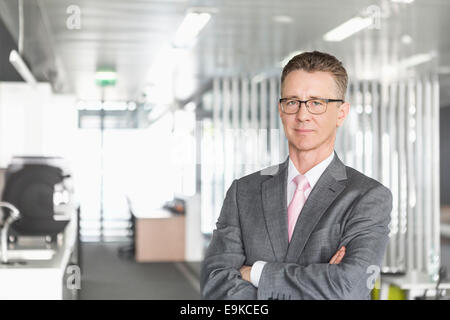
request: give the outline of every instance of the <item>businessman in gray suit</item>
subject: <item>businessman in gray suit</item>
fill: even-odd
[[[300,54],[291,59],[283,70],[281,78],[281,97],[278,108],[289,147],[289,156],[283,163],[262,170],[233,181],[227,192],[210,244],[206,252],[201,271],[201,292],[204,299],[370,299],[370,293],[381,266],[389,237],[389,225],[392,206],[392,195],[390,190],[377,181],[342,163],[334,149],[337,128],[342,126],[351,106],[345,100],[348,76],[341,62],[331,55],[315,51]]]

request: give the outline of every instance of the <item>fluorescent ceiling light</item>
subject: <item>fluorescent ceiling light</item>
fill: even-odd
[[[105,101],[103,104],[103,109],[106,110],[127,110],[128,108],[128,102],[126,101]]]
[[[267,74],[264,72],[262,72],[256,75],[252,78],[252,82],[257,83],[262,81],[267,78]]]
[[[435,57],[436,57],[436,53],[434,52],[429,52],[431,53],[427,53],[417,54],[401,60],[399,62],[392,65],[389,65],[382,67],[382,73],[387,77],[392,77],[401,70],[416,66],[423,63],[430,61]]]
[[[187,103],[184,107],[186,111],[192,112],[195,111],[196,107],[196,104],[195,103],[191,101],[192,102]]]
[[[131,110],[132,111],[136,109],[137,107],[136,103],[134,101],[130,101],[129,103],[128,101],[128,110]]]
[[[450,74],[450,66],[440,66],[438,72],[440,74]]]
[[[429,61],[433,59],[436,55],[435,53],[425,53],[421,54],[417,54],[405,59],[400,61],[398,65],[401,68],[406,68],[418,65]]]
[[[396,3],[402,3],[409,4],[415,1],[413,0],[391,0],[391,2]]]
[[[32,85],[35,85],[37,81],[36,80],[24,61],[20,55],[16,50],[12,50],[10,53],[9,60],[16,70],[26,82]]]
[[[292,17],[285,15],[277,15],[273,17],[273,21],[277,23],[284,24],[289,24],[293,22],[294,21]]]
[[[183,49],[175,48],[167,44],[166,44],[160,50],[153,60],[152,64],[146,78],[146,88],[143,90],[147,97],[147,102],[168,104],[173,102],[174,83],[175,71],[178,66],[185,66],[187,62],[186,57],[187,50]]]
[[[76,105],[78,110],[102,110],[100,109],[109,110],[128,110],[126,109],[132,110],[134,110],[130,108],[130,102],[124,101],[106,101],[102,103],[102,101],[98,100],[89,100],[85,101],[79,100]]]
[[[401,40],[402,43],[405,44],[411,44],[413,40],[411,36],[407,34],[403,34],[405,35],[402,35]]]
[[[179,58],[181,58],[182,49],[173,48],[169,45],[164,45],[160,50],[153,60],[147,79],[150,83],[155,84],[159,83],[168,78],[171,78],[173,69],[175,65],[175,63],[179,63]]]
[[[363,17],[355,17],[342,24],[326,33],[323,37],[324,41],[336,42],[341,41],[358,32],[370,26],[373,21],[372,17],[361,18]]]
[[[187,47],[191,46],[194,42],[199,33],[206,25],[211,18],[211,14],[207,13],[189,12],[187,14],[177,30],[173,44],[176,47]]]

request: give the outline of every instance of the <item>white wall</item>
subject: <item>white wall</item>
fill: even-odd
[[[71,159],[73,151],[71,146],[75,136],[77,127],[77,111],[75,105],[75,97],[71,95],[53,95],[50,85],[46,83],[40,83],[33,87],[23,82],[0,82],[0,167],[6,167],[13,155],[38,155],[61,156]]]

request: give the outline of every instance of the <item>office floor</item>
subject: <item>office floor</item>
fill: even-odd
[[[447,238],[441,237],[441,266],[442,266],[446,267],[447,273],[447,279],[450,280],[450,238]]]
[[[81,289],[78,296],[80,300],[98,300],[125,299],[142,300],[146,299],[153,300],[173,300],[190,299],[195,300],[200,299],[199,285],[200,263],[137,263],[132,259],[118,256],[118,250],[125,243],[82,243],[82,261],[81,270],[82,276]],[[448,280],[450,276],[450,239],[441,237],[441,264],[447,268]]]
[[[125,243],[83,243],[81,253],[81,272],[82,276],[81,287],[78,297],[82,300],[100,300],[123,299],[142,300],[146,299],[153,300],[179,300],[183,299],[194,300],[200,299],[199,286],[199,263],[136,263],[132,258],[119,257],[118,250]]]

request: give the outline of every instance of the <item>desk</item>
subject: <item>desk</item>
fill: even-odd
[[[63,238],[60,243],[53,243],[47,248],[39,249],[28,248],[27,250],[9,251],[11,259],[17,258],[21,255],[23,259],[28,259],[24,265],[19,264],[5,265],[0,264],[0,299],[45,299],[58,300],[67,298],[71,299],[67,286],[67,268],[71,261],[71,257],[76,249],[77,231],[77,220],[76,211],[73,209],[73,215],[71,220],[65,229]],[[42,260],[37,259],[40,255]],[[21,253],[16,256],[17,252]]]
[[[402,290],[406,290],[406,299],[410,300],[423,295],[426,289],[430,293],[435,294],[436,283],[432,282],[427,274],[420,272],[416,272],[412,271],[406,275],[397,276],[393,275],[382,275],[380,278],[381,282],[380,289],[380,300],[386,300],[388,296],[389,285],[394,285],[398,287]],[[450,289],[450,283],[446,282],[441,282],[438,289]]]
[[[168,211],[163,209],[150,209],[146,212],[140,211],[134,211],[135,219],[135,260],[140,262],[185,261],[185,215],[175,215]]]

